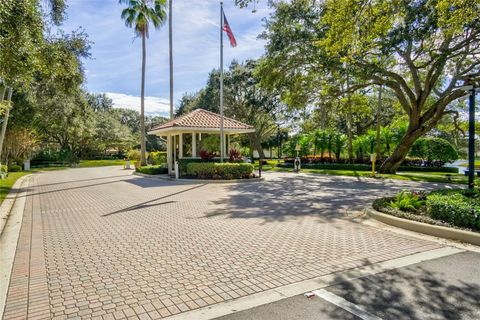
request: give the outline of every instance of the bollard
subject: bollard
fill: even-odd
[[[375,168],[376,158],[376,154],[371,154],[370,159],[372,163],[372,176],[375,177]]]
[[[176,161],[174,166],[175,174],[175,179],[179,179],[179,170],[178,161]]]
[[[30,160],[24,160],[24,169],[22,170],[26,171],[30,171]]]

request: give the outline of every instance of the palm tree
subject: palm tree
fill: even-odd
[[[125,3],[129,6],[123,10],[120,17],[124,20],[127,27],[134,28],[135,35],[142,38],[142,67],[141,90],[141,114],[140,118],[141,136],[141,165],[146,165],[146,153],[144,107],[145,83],[146,50],[146,40],[149,36],[149,26],[151,22],[156,29],[158,29],[162,26],[166,19],[166,13],[165,9],[166,5],[166,0],[119,0],[120,3]]]

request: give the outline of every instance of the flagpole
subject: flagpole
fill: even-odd
[[[224,125],[223,104],[223,23],[224,25],[223,18],[224,14],[223,13],[223,2],[220,2],[220,161],[223,162],[225,145],[224,140]]]

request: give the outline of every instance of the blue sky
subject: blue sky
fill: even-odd
[[[121,12],[125,5],[119,4],[117,0],[68,0],[67,19],[61,28],[68,32],[83,27],[93,42],[91,52],[92,58],[85,61],[87,89],[93,92],[105,92],[113,99],[116,106],[139,109],[141,66],[141,40],[134,37],[133,30],[126,27],[120,17]],[[197,91],[205,84],[208,73],[219,66],[219,1],[211,0],[173,0],[174,82],[175,104],[180,99],[183,93]],[[234,59],[241,61],[261,56],[264,51],[264,41],[256,38],[263,30],[263,19],[270,13],[264,1],[257,6],[257,12],[252,14],[252,8],[242,9],[234,6],[234,0],[226,0],[224,6],[225,13],[237,40],[238,47],[231,48],[225,35],[224,51],[225,67]],[[168,59],[168,22],[159,30],[151,30],[147,45],[146,112],[168,114],[169,76]]]

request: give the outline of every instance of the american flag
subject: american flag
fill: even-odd
[[[224,20],[223,27],[223,32],[224,30],[227,34],[229,38],[231,46],[234,47],[236,47],[237,43],[232,31],[230,27],[226,18],[225,13],[223,16],[223,22]]]

